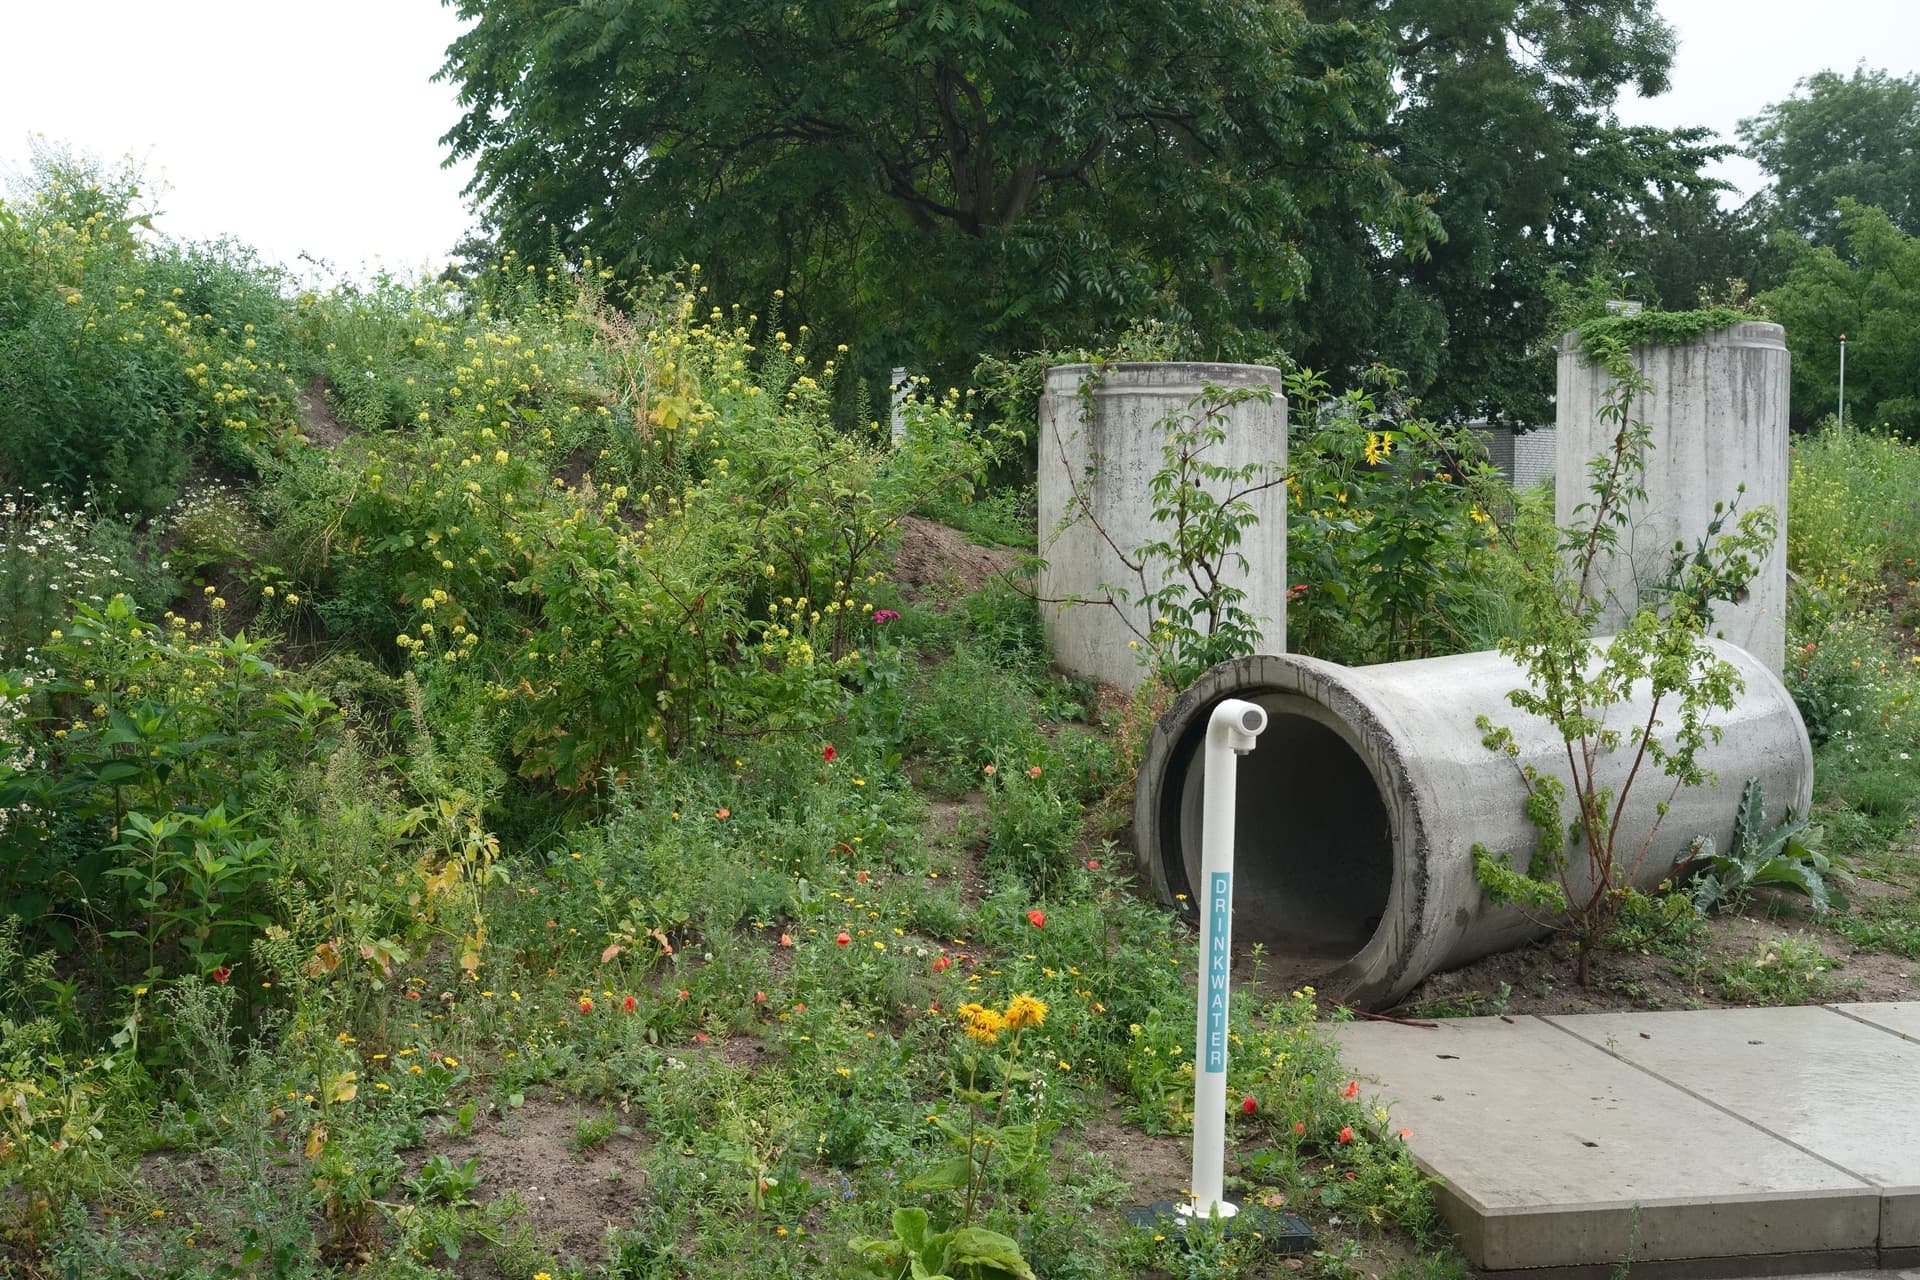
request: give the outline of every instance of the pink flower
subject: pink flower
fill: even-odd
[[[888,609],[883,609],[874,611],[873,620],[876,624],[884,625],[898,620],[900,616],[899,612]]]
[[[1097,871],[1101,869],[1101,863],[1099,859],[1088,859],[1085,865],[1089,871]]]
[[[993,776],[996,772],[996,766],[990,763],[984,766],[983,773],[988,776]]]

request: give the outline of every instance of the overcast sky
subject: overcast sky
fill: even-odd
[[[457,116],[452,89],[429,81],[459,23],[433,0],[92,0],[85,5],[0,0],[0,173],[24,168],[35,133],[110,161],[131,154],[162,187],[160,228],[190,240],[232,234],[291,267],[304,252],[355,274],[376,263],[403,269],[441,262],[471,221],[460,194],[470,172],[443,169],[439,139]],[[1797,79],[1823,69],[1849,70],[1860,61],[1906,75],[1920,67],[1920,0],[1661,0],[1680,40],[1671,93],[1622,105],[1628,123],[1707,125],[1733,141],[1737,121],[1790,94]],[[1717,172],[1746,193],[1760,185],[1762,174],[1738,158]]]

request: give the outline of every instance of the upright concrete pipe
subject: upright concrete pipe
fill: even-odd
[[[1717,502],[1737,503],[1740,512],[1771,506],[1777,520],[1774,547],[1739,600],[1713,606],[1714,633],[1756,654],[1776,675],[1784,671],[1787,565],[1789,357],[1781,325],[1746,320],[1675,345],[1654,343],[1633,348],[1630,358],[1652,389],[1631,404],[1632,416],[1650,427],[1642,492],[1628,504],[1617,553],[1596,565],[1602,602],[1601,627],[1614,628],[1636,610],[1643,591],[1663,577],[1676,541],[1691,551],[1705,535]],[[1588,464],[1609,451],[1619,428],[1601,414],[1613,384],[1609,375],[1580,351],[1577,335],[1568,334],[1558,352],[1556,523],[1583,524],[1581,505],[1592,501]]]
[[[1221,406],[1224,440],[1204,448],[1203,461],[1229,468],[1257,467],[1263,480],[1285,473],[1288,421],[1280,371],[1266,366],[1171,362],[1123,362],[1104,366],[1068,365],[1048,369],[1039,411],[1037,500],[1041,564],[1038,579],[1041,613],[1055,665],[1071,674],[1131,690],[1145,677],[1130,642],[1153,628],[1141,594],[1157,591],[1178,574],[1167,563],[1151,563],[1145,582],[1127,567],[1141,546],[1170,537],[1169,527],[1153,518],[1152,478],[1164,467],[1171,425],[1192,426],[1201,417],[1197,403],[1209,387],[1264,394]],[[1245,571],[1232,557],[1220,567],[1223,580],[1245,593],[1242,605],[1274,649],[1285,648],[1287,487],[1207,485],[1218,500],[1240,490],[1256,521],[1241,532]],[[1132,601],[1119,601],[1115,588],[1129,592]]]
[[[1200,866],[1204,736],[1211,707],[1229,697],[1256,703],[1270,716],[1258,750],[1239,763],[1234,937],[1239,945],[1262,942],[1277,958],[1310,968],[1325,991],[1359,1007],[1387,1007],[1427,976],[1540,936],[1540,928],[1517,910],[1492,906],[1474,875],[1472,848],[1478,842],[1524,866],[1538,837],[1523,813],[1525,763],[1568,780],[1565,746],[1551,724],[1513,709],[1505,695],[1526,683],[1516,664],[1494,651],[1357,668],[1294,655],[1258,655],[1226,662],[1203,674],[1156,724],[1139,777],[1134,814],[1137,849],[1148,879],[1165,901],[1193,909]],[[1811,802],[1812,758],[1805,726],[1789,694],[1761,661],[1732,644],[1708,642],[1745,679],[1745,694],[1715,720],[1723,736],[1701,756],[1719,785],[1680,790],[1636,879],[1644,889],[1660,882],[1698,834],[1728,847],[1741,788],[1750,777],[1763,781],[1770,819],[1789,805],[1804,814]],[[1643,767],[1621,825],[1619,849],[1637,850],[1670,783]],[[1474,721],[1482,714],[1512,730],[1520,754],[1512,759],[1488,750]],[[1624,748],[1605,760],[1600,775],[1617,788],[1632,763]],[[1617,708],[1611,724],[1645,723],[1649,708],[1643,700]]]

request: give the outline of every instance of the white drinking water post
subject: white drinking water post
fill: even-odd
[[[1256,738],[1267,726],[1267,713],[1255,703],[1230,698],[1217,705],[1209,716],[1205,748],[1201,883],[1195,887],[1201,915],[1201,950],[1196,1027],[1192,1202],[1182,1207],[1182,1216],[1201,1220],[1232,1217],[1238,1207],[1225,1200],[1223,1184],[1230,987],[1232,886],[1234,860],[1237,757],[1253,750]]]

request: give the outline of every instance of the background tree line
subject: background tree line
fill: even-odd
[[[1429,414],[1531,425],[1549,420],[1556,310],[1568,283],[1607,273],[1629,293],[1674,309],[1746,287],[1789,327],[1798,419],[1831,409],[1837,333],[1850,335],[1849,413],[1920,433],[1920,313],[1911,283],[1920,203],[1920,78],[1823,71],[1740,127],[1740,142],[1773,184],[1737,208],[1703,168],[1735,148],[1706,130],[1623,126],[1614,109],[1622,92],[1666,89],[1675,41],[1654,0],[1079,0],[621,0],[561,8],[530,0],[449,0],[469,22],[441,73],[459,87],[464,112],[444,141],[477,164],[472,193],[498,246],[529,255],[596,256],[629,276],[699,262],[715,298],[778,307],[781,325],[854,350],[856,383],[872,395],[897,363],[958,384],[982,356],[1099,346],[1150,320],[1173,353],[1211,359],[1289,357],[1343,379],[1377,362],[1403,369]]]

